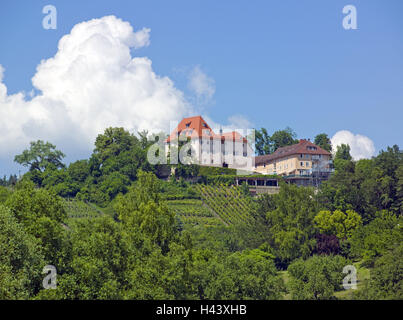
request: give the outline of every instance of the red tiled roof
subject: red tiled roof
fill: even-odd
[[[258,165],[270,162],[270,161],[296,154],[300,154],[323,155],[329,155],[331,154],[327,151],[307,140],[301,139],[299,143],[289,146],[282,147],[277,149],[273,154],[258,156],[255,157],[255,165]]]
[[[175,130],[172,131],[172,132],[166,140],[166,142],[177,139],[178,135],[183,134],[187,137],[192,138],[209,137],[213,139],[223,139],[227,140],[232,138],[234,140],[241,141],[242,138],[244,142],[248,141],[244,138],[239,133],[234,131],[226,133],[219,134],[215,134],[214,132],[207,123],[201,116],[195,116],[182,119]]]

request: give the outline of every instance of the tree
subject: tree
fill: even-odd
[[[130,188],[128,193],[124,196],[118,196],[114,207],[120,219],[128,228],[137,229],[145,234],[150,239],[162,247],[163,250],[166,250],[170,240],[172,240],[176,232],[175,225],[174,213],[169,210],[165,203],[161,201],[159,192],[161,186],[158,178],[153,173],[149,173],[139,170],[138,175],[138,181]]]
[[[69,241],[63,249],[63,255],[67,257],[68,268],[61,272],[58,269],[57,288],[54,290],[42,290],[37,297],[37,299],[76,299],[82,300],[95,299],[123,299],[125,291],[128,289],[127,284],[127,279],[128,271],[135,266],[139,253],[134,244],[138,245],[130,235],[124,231],[123,226],[107,216],[103,216],[92,220],[86,219],[81,219],[72,224],[69,233]]]
[[[326,300],[334,298],[334,292],[340,289],[344,277],[343,270],[344,266],[348,265],[349,263],[346,259],[340,256],[318,256],[314,255],[305,261],[301,259],[296,260],[287,268],[290,276],[290,280],[289,284],[292,298],[298,300]]]
[[[315,136],[314,143],[323,149],[329,152],[333,151],[332,150],[331,140],[330,139],[326,133],[322,133]]]
[[[278,194],[272,196],[273,205],[269,206],[274,208],[266,213],[266,223],[269,229],[269,233],[271,237],[269,244],[275,250],[278,266],[282,268],[286,267],[290,262],[299,257],[307,258],[311,253],[315,245],[313,220],[318,210],[318,205],[314,197],[314,190],[310,188],[300,188],[295,185],[291,185],[283,183]]]
[[[89,165],[88,160],[78,160],[70,164],[67,170],[68,174],[71,178],[74,181],[78,183],[82,183],[86,180],[89,175]]]
[[[333,212],[326,210],[322,210],[314,217],[314,222],[320,233],[330,235],[335,235],[340,240],[346,239],[346,238],[351,236],[355,229],[362,225],[362,217],[352,210],[347,210],[345,214],[341,210],[336,210]]]
[[[0,204],[4,203],[11,194],[12,192],[8,188],[1,186],[0,187]]]
[[[363,260],[364,265],[371,266],[374,264],[375,259],[384,254],[390,245],[402,243],[403,239],[403,234],[401,231],[401,227],[403,224],[403,218],[397,216],[391,212],[385,210],[377,213],[376,218],[369,223],[358,228],[354,232],[348,242],[350,246],[350,257]]]
[[[67,216],[62,200],[52,192],[44,189],[36,189],[29,183],[22,186],[11,194],[6,201],[5,204],[11,211],[14,215],[19,223],[23,226],[25,231],[39,240],[42,248],[41,248],[47,263],[58,266],[61,257],[59,256],[63,242],[63,228],[62,224],[65,220]]]
[[[351,150],[349,145],[347,144],[340,144],[342,145],[338,145],[337,148],[335,156],[335,159],[352,160],[352,158],[350,154],[350,150]]]
[[[65,167],[61,160],[66,156],[60,151],[56,150],[56,146],[48,142],[44,142],[41,140],[34,142],[30,142],[30,147],[28,150],[24,150],[22,154],[15,156],[14,161],[24,166],[29,168],[30,171],[39,170],[37,171],[43,172],[47,167],[51,166],[56,169]]]
[[[230,255],[222,262],[218,260],[212,259],[213,261],[199,265],[205,272],[203,277],[206,284],[203,290],[206,299],[213,300],[240,300],[244,299],[265,300],[272,300],[281,299],[285,289],[283,281],[279,276],[273,261],[273,256],[266,252],[258,249],[246,250],[242,252],[237,252]]]
[[[130,150],[132,146],[138,142],[138,139],[123,128],[122,127],[118,128],[108,127],[110,128],[105,129],[104,133],[97,136],[95,143],[94,153],[97,154],[102,164],[106,159],[114,156],[118,156],[121,152]]]
[[[273,133],[273,134],[270,138],[272,145],[272,152],[275,152],[278,148],[291,145],[298,143],[298,140],[296,139],[297,135],[290,127],[285,128],[287,129],[277,131]]]
[[[400,201],[400,215],[403,215],[403,164],[401,164],[398,168],[396,172],[397,178],[398,179],[397,184],[397,196],[398,204]]]
[[[403,243],[393,245],[380,257],[376,259],[374,267],[371,271],[371,276],[363,290],[358,291],[354,298],[369,300],[403,300]]]
[[[12,300],[21,299],[28,299],[35,294],[41,284],[41,272],[45,264],[42,256],[40,252],[40,247],[35,237],[27,233],[8,208],[0,204],[0,300],[10,299]]]
[[[271,153],[272,144],[270,136],[268,134],[267,129],[263,128],[259,129],[261,130],[255,130],[255,144],[256,154],[259,155],[266,155]]]
[[[315,254],[324,254],[329,255],[331,254],[336,255],[340,253],[340,246],[339,239],[334,235],[318,234],[315,236],[316,240],[316,246],[313,252]]]

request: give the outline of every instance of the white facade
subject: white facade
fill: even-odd
[[[165,145],[165,153],[171,155],[171,164],[175,157],[184,164],[198,164],[204,166],[216,166],[220,167],[227,166],[231,168],[243,170],[253,171],[254,167],[254,153],[249,143],[243,139],[237,140],[224,135],[218,138],[206,135],[201,138],[199,137],[192,137],[181,149],[180,154],[176,156],[175,153],[177,149],[177,141],[172,141]],[[191,153],[191,157],[186,157],[187,152]]]

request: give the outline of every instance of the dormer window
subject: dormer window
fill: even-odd
[[[187,123],[186,124],[186,128],[189,128],[191,123],[191,122]]]
[[[203,127],[207,128],[207,124],[205,123],[203,123]]]

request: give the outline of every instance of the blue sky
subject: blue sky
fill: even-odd
[[[356,1],[352,0],[262,1],[209,1],[176,1],[38,1],[2,0],[0,6],[0,63],[5,69],[3,82],[7,87],[9,95],[23,91],[30,92],[33,87],[31,81],[41,60],[51,58],[57,51],[58,41],[78,23],[111,14],[131,24],[135,29],[150,28],[150,45],[136,50],[135,55],[148,57],[156,74],[169,77],[177,89],[190,96],[187,73],[197,65],[214,82],[215,92],[211,100],[195,108],[218,123],[226,123],[229,116],[237,114],[247,118],[256,128],[265,127],[272,131],[290,126],[302,138],[312,138],[318,133],[325,132],[332,136],[338,131],[346,130],[369,137],[374,143],[377,152],[395,143],[402,146],[403,126],[403,2],[399,0],[374,0]],[[342,28],[343,7],[348,4],[356,5],[358,15],[358,30],[346,30]],[[52,3],[57,9],[57,30],[42,29],[42,7]],[[5,159],[0,165],[0,174],[13,167]]]

